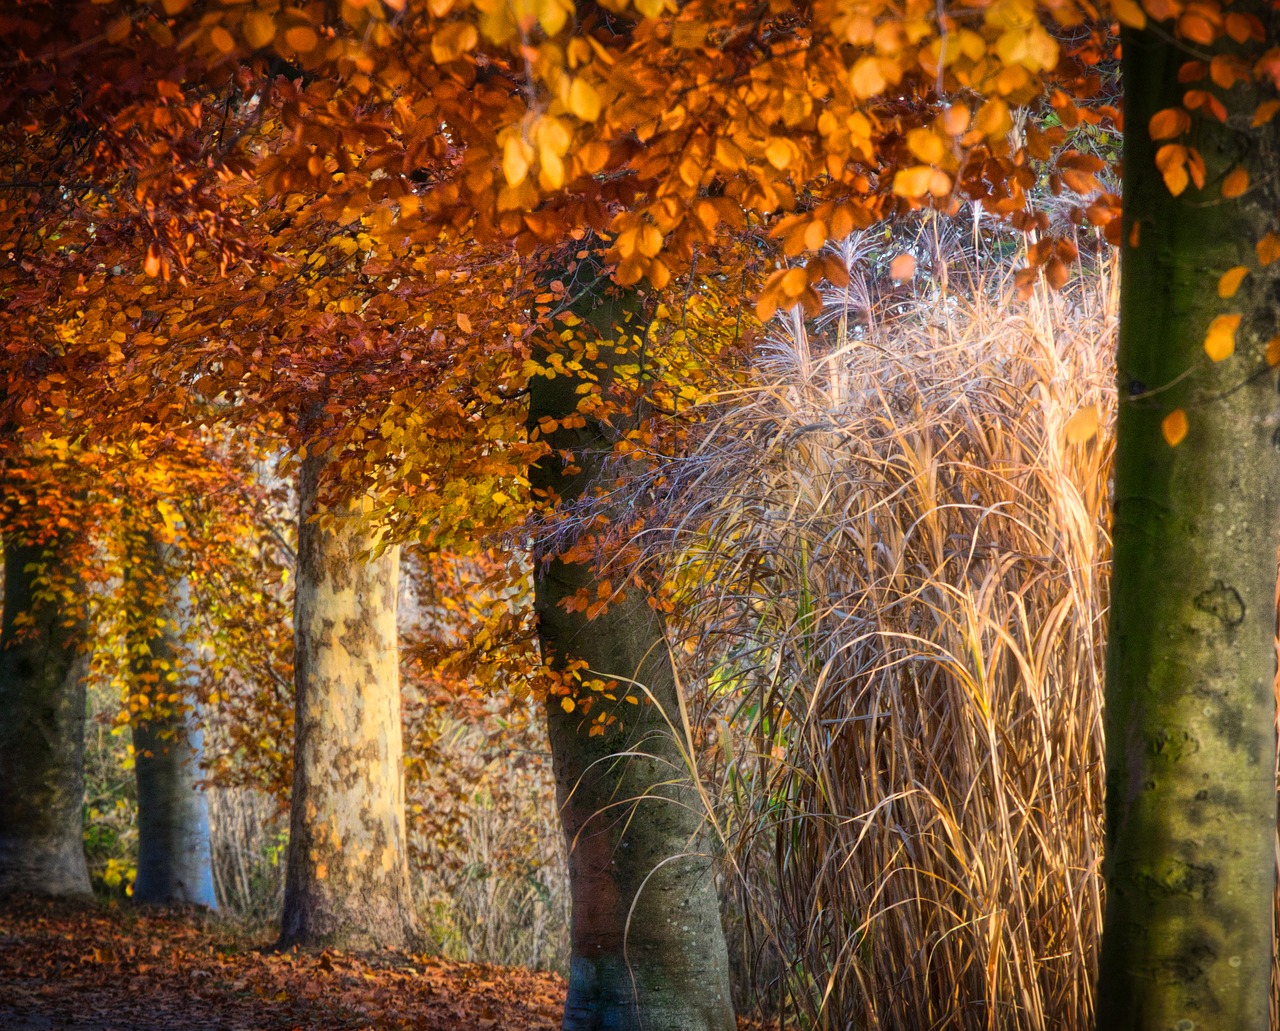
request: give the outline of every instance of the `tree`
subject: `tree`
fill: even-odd
[[[3,626],[0,636],[0,895],[21,892],[70,897],[89,896],[90,888],[82,837],[83,766],[88,658],[83,613],[64,601],[63,592],[76,590],[75,570],[66,568],[69,533],[51,534],[46,526],[43,538],[10,523],[4,529],[4,593]]]
[[[1280,53],[1260,54],[1276,29],[1274,8],[1263,2],[1187,9],[1175,26],[1132,17],[1124,38],[1126,121],[1122,300],[1118,376],[1120,399],[1114,503],[1112,602],[1107,694],[1107,907],[1098,991],[1098,1026],[1118,1029],[1181,1026],[1244,1029],[1268,1028],[1275,864],[1275,553],[1280,537],[1280,466],[1277,462],[1277,363],[1280,359],[1279,188],[1272,173],[1280,153],[1272,89]]]
[[[294,772],[285,902],[280,941],[281,946],[335,944],[350,948],[402,947],[412,941],[415,925],[407,862],[397,637],[398,548],[370,557],[378,542],[360,526],[358,510],[320,505],[321,478],[325,463],[318,455],[306,457],[300,480],[298,568],[294,619],[296,692]]]
[[[130,651],[135,697],[146,698],[144,710],[133,718],[132,727],[138,810],[138,858],[132,898],[138,903],[191,904],[216,909],[212,869],[208,804],[200,783],[203,740],[185,652],[184,629],[192,618],[189,584],[175,567],[174,547],[164,545],[153,532],[142,534],[125,574],[135,593],[134,631]]]
[[[535,551],[535,605],[545,662],[562,677],[560,690],[547,693],[547,720],[557,792],[568,851],[572,897],[571,953],[565,1031],[610,1028],[660,1028],[726,1031],[734,1026],[726,951],[701,802],[691,782],[693,758],[687,723],[660,617],[643,588],[627,582],[613,589],[592,556],[573,555],[552,545]],[[608,460],[628,421],[629,403],[618,411],[620,368],[634,365],[644,346],[647,320],[637,293],[616,288],[590,263],[579,265],[569,308],[581,345],[547,355],[548,368],[530,381],[529,419],[552,449],[530,469],[531,487],[551,503],[572,510],[608,484]],[[603,603],[582,607],[581,595]],[[583,415],[583,395],[593,399]]]

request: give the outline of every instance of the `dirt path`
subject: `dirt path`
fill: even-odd
[[[0,1028],[4,1031],[375,1031],[496,1031],[556,1031],[565,985],[556,975],[481,965],[457,964],[425,956],[389,952],[370,955],[266,953],[225,925],[185,913],[139,913],[126,906],[77,907],[28,900],[0,908]]]

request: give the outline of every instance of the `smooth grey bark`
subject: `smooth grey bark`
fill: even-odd
[[[82,649],[84,628],[78,616],[64,611],[56,601],[37,601],[41,568],[51,571],[61,556],[57,539],[45,546],[6,539],[4,544],[5,582],[2,626],[0,630],[0,896],[21,892],[53,896],[88,897],[91,891],[83,845],[83,768],[88,656]],[[29,626],[19,626],[19,616],[31,619]]]
[[[1243,86],[1221,94],[1232,115],[1229,129],[1200,116],[1186,141],[1199,149],[1207,165],[1206,187],[1171,196],[1161,180],[1147,126],[1153,113],[1180,104],[1185,87],[1176,76],[1189,54],[1160,27],[1125,34],[1124,235],[1118,382],[1120,400],[1114,494],[1112,603],[1106,696],[1107,778],[1106,909],[1097,999],[1099,1029],[1263,1031],[1269,1026],[1276,818],[1275,764],[1276,554],[1280,531],[1280,396],[1265,354],[1268,339],[1280,331],[1280,264],[1260,268],[1253,247],[1266,230],[1276,230],[1279,206],[1277,125],[1248,129],[1256,95]],[[1241,313],[1233,355],[1215,364],[1202,346],[1212,318]],[[1249,170],[1254,189],[1236,201],[1221,197],[1222,177],[1240,163]],[[1218,278],[1240,264],[1252,270],[1239,293],[1228,301],[1217,296]],[[1162,438],[1162,419],[1184,409],[1190,428],[1174,448]],[[1275,29],[1274,16],[1260,0],[1244,0],[1231,10],[1256,14]]]
[[[616,704],[598,695],[586,716],[579,707],[567,713],[558,698],[548,698],[547,719],[558,800],[568,849],[572,907],[570,976],[562,1026],[568,1031],[724,1031],[736,1027],[730,995],[727,956],[701,804],[692,784],[686,758],[668,721],[681,726],[676,682],[661,621],[639,589],[625,588],[594,619],[561,604],[585,587],[594,595],[598,580],[592,567],[541,553],[534,558],[535,602],[544,657],[554,668],[583,660],[593,676],[621,683]],[[590,418],[582,428],[559,428],[546,436],[553,452],[530,470],[532,486],[570,504],[593,487],[612,448],[616,430]],[[600,341],[598,363],[588,371],[607,383],[616,362],[636,362],[636,350],[621,356],[611,344],[622,339],[633,346],[644,328],[634,294],[620,298],[584,296],[574,307],[588,333]],[[559,420],[576,412],[582,376],[559,374],[555,378],[535,377],[531,384],[529,426],[547,417]],[[600,706],[608,705],[621,720],[592,737],[589,731]],[[624,702],[624,694],[652,697],[636,707]],[[559,451],[572,451],[573,468],[567,468]],[[598,290],[612,291],[606,280]]]
[[[322,460],[309,456],[302,465],[295,609],[295,752],[286,884],[280,944],[356,948],[403,947],[412,941],[416,928],[407,861],[397,623],[398,548],[367,559],[374,542],[350,507],[325,512],[326,524],[316,521]]]
[[[147,693],[151,701],[151,716],[133,725],[138,814],[137,874],[133,887],[133,901],[154,904],[191,904],[217,909],[212,872],[208,802],[199,784],[203,742],[194,700],[184,688],[182,626],[191,618],[188,585],[173,568],[172,550],[149,538],[129,575],[142,586],[137,622],[147,636],[133,658],[135,689]]]

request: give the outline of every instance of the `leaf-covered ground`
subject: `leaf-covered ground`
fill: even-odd
[[[0,906],[0,1029],[7,1031],[394,1031],[458,1031],[498,1029],[554,1031],[559,1025],[565,983],[554,974],[448,961],[393,951],[356,956],[330,951],[317,954],[268,952],[224,924],[192,914],[138,911],[126,906],[79,907],[31,900]]]

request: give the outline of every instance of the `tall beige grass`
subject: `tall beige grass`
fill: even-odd
[[[912,297],[899,290],[871,314],[849,309],[844,291],[814,327],[793,315],[775,325],[752,386],[721,404],[693,451],[671,474],[679,559],[690,594],[687,653],[721,707],[722,732],[704,753],[719,756],[723,803],[717,817],[745,892],[759,998],[780,1005],[783,1018],[822,1028],[1082,1029],[1092,1026],[1091,992],[1101,913],[1102,750],[1100,716],[1105,611],[1114,303],[1111,268],[1100,265],[1059,295],[1017,301],[1004,286],[980,282],[965,290]],[[865,280],[853,295],[874,296]],[[1099,429],[1085,437],[1095,409]]]

